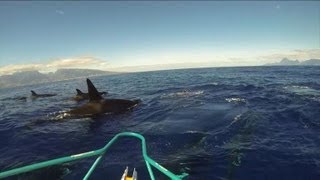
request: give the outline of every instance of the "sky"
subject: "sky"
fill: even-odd
[[[320,58],[320,2],[312,1],[303,2],[295,1],[236,1],[232,2],[214,1],[203,1],[199,2],[191,1],[118,1],[94,1],[42,2],[35,1],[23,2],[16,1],[10,2],[0,1],[0,75],[13,73],[18,71],[35,70],[46,72],[54,71],[59,68],[84,68],[119,71],[139,71],[161,69],[193,67],[224,66],[251,66],[280,61],[284,57],[301,60],[313,58]]]

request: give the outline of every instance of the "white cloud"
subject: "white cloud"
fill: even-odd
[[[51,68],[57,68],[74,67],[84,67],[89,66],[102,65],[100,64],[105,62],[103,61],[93,57],[79,57],[77,58],[71,58],[61,59],[55,60],[47,64],[46,67]]]
[[[299,60],[301,61],[311,59],[320,59],[320,49],[296,49],[298,50],[294,50],[283,52],[273,53],[259,56],[255,59],[265,62],[269,63],[273,62],[277,62],[282,59],[284,58],[288,58],[294,60]]]
[[[43,66],[40,64],[23,64],[21,65],[8,65],[0,68],[0,75],[5,75],[15,73],[13,72],[28,71],[38,70]]]
[[[64,15],[65,13],[65,12],[61,10],[57,10],[55,11],[57,14]]]
[[[219,52],[221,53],[213,52],[202,52],[198,51],[190,52],[178,52],[159,55],[153,54],[144,54],[133,56],[129,56],[118,59],[111,64],[103,60],[88,56],[50,60],[45,63],[24,64],[16,65],[8,65],[0,68],[0,75],[11,74],[17,72],[36,70],[43,72],[52,72],[61,68],[72,68],[95,69],[114,71],[145,71],[167,69],[203,67],[241,66],[250,66],[261,65],[269,63],[279,62],[282,58],[296,59],[301,61],[311,59],[320,59],[320,49],[299,49],[295,50],[290,50],[256,51]]]
[[[122,58],[122,62],[131,62],[126,64],[118,64],[117,66],[113,65],[108,66],[108,70],[119,71],[145,71],[167,69],[189,68],[198,67],[208,67],[241,66],[257,66],[281,61],[284,58],[288,58],[294,60],[299,60],[301,61],[311,59],[320,59],[320,49],[301,49],[299,50],[284,50],[254,51],[248,51],[226,52],[220,53],[190,52],[162,55],[157,56],[157,55],[150,56],[132,57],[127,60]]]
[[[98,59],[97,58],[88,56],[89,57],[78,57],[72,58],[58,59],[50,61],[45,63],[27,64],[9,65],[2,67],[0,67],[0,75],[3,75],[12,74],[16,72],[31,71],[36,70],[44,72],[51,72],[61,68],[77,68],[96,69],[100,69],[105,68],[108,64],[106,61]]]

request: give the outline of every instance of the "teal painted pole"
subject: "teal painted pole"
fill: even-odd
[[[89,170],[83,179],[83,180],[87,180],[90,176],[98,164],[102,158],[103,155],[100,155],[95,161],[94,163]]]
[[[14,175],[20,174],[26,172],[28,172],[39,169],[54,165],[65,163],[69,162],[86,158],[94,156],[99,154],[100,153],[98,149],[97,151],[92,151],[70,156],[51,160],[38,163],[22,167],[14,169],[0,173],[0,178],[3,178],[8,177]]]
[[[126,137],[124,136],[134,137],[140,139],[141,141],[143,157],[146,163],[147,168],[151,179],[155,180],[155,178],[152,169],[150,165],[151,165],[170,178],[170,179],[175,180],[180,180],[188,175],[188,174],[184,173],[181,175],[176,175],[171,172],[150,158],[147,154],[145,138],[141,135],[136,133],[130,132],[124,132],[118,134],[111,139],[103,148],[96,150],[78,154],[60,158],[42,162],[22,167],[10,170],[3,172],[0,173],[0,179],[3,178],[23,173],[28,172],[39,169],[54,165],[65,163],[95,156],[99,156],[89,170],[84,178],[86,180],[88,179],[98,164],[109,147],[120,137]]]
[[[153,172],[151,167],[149,163],[147,163],[149,162],[145,160],[148,172],[149,172],[149,177],[150,175],[151,180],[155,180]]]

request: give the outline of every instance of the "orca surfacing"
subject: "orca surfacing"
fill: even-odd
[[[31,91],[32,95],[30,96],[33,98],[46,97],[56,96],[58,94],[39,94],[35,93],[32,89]]]
[[[87,81],[89,101],[87,104],[69,111],[66,113],[72,116],[87,116],[103,114],[108,113],[123,113],[129,111],[139,103],[141,102],[140,100],[136,100],[116,99],[106,99],[102,98],[101,93],[99,93],[93,84],[88,78]]]
[[[77,101],[88,100],[89,98],[89,94],[87,93],[85,93],[78,89],[76,89],[77,93],[77,95],[72,98],[73,100]],[[100,96],[101,95],[107,94],[107,92],[99,92]]]

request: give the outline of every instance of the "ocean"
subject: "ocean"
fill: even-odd
[[[70,100],[76,93],[75,88],[87,91],[85,78],[13,88],[0,89],[0,171],[33,163],[101,148],[117,133],[127,131],[140,133],[146,138],[148,155],[153,159],[176,174],[189,173],[188,179],[246,180],[263,179],[281,180],[286,179],[313,180],[320,179],[320,66],[298,67],[239,67],[188,69],[133,73],[94,77],[90,78],[99,91],[107,91],[105,98],[141,99],[142,103],[129,112],[115,115],[109,114],[91,118],[63,118],[60,114],[84,103]],[[150,179],[142,157],[140,142],[134,139],[124,138],[115,144],[107,153],[92,175],[92,179],[120,179],[125,167],[137,168],[139,179]],[[56,166],[8,178],[11,179],[81,179],[93,163],[94,157],[77,162]],[[30,89],[40,93],[57,93],[54,97],[31,99]],[[157,179],[167,179],[156,172]],[[16,99],[25,95],[28,99]]]

